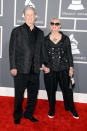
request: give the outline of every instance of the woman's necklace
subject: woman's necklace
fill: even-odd
[[[56,33],[51,33],[50,38],[55,44],[60,40],[60,34]]]
[[[55,38],[57,37],[53,38],[53,42],[57,42],[57,38]]]

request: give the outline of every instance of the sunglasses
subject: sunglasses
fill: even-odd
[[[53,25],[58,26],[60,25],[60,23],[56,23],[52,22],[50,23],[53,27]]]

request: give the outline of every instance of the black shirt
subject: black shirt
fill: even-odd
[[[49,35],[44,38],[43,47],[42,46],[43,58],[43,64],[45,64],[45,66],[49,67],[51,70],[56,71],[60,71],[68,68],[73,66],[73,59],[71,51],[71,46],[70,41],[68,37],[69,36],[67,36],[62,33],[61,32],[62,36],[62,37],[60,41],[56,44],[55,44],[50,40]]]
[[[35,35],[37,35],[36,31],[36,27],[34,26],[33,30],[30,30],[30,28],[25,22],[25,24],[27,31],[29,39],[29,46],[31,47],[32,53],[33,54],[32,57],[32,62],[30,72],[32,72],[33,74],[34,70],[34,59],[35,45],[37,36]]]

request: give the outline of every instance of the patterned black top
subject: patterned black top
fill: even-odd
[[[66,69],[70,67],[73,67],[73,59],[71,51],[71,46],[70,42],[69,37],[65,35],[61,32],[60,32],[62,35],[62,37],[60,41],[56,44],[55,44],[50,40],[49,35],[45,37],[42,46],[43,44],[42,50],[43,54],[42,52],[43,56],[43,64],[45,64],[45,66],[49,67],[51,70],[56,71],[60,71]]]

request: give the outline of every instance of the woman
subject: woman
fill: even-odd
[[[73,75],[73,59],[71,51],[71,47],[69,37],[65,35],[61,32],[58,30],[62,27],[61,26],[59,19],[55,18],[53,18],[50,23],[51,34],[50,32],[44,39],[42,50],[43,58],[43,62],[42,67],[44,71],[44,80],[47,93],[49,102],[49,110],[48,117],[53,118],[55,114],[55,94],[57,89],[57,85],[59,84],[62,91],[64,101],[64,105],[65,109],[66,110],[71,112],[74,118],[78,119],[79,117],[78,113],[76,111],[73,101],[73,94],[72,89],[69,88],[70,81],[70,77],[74,76]]]

